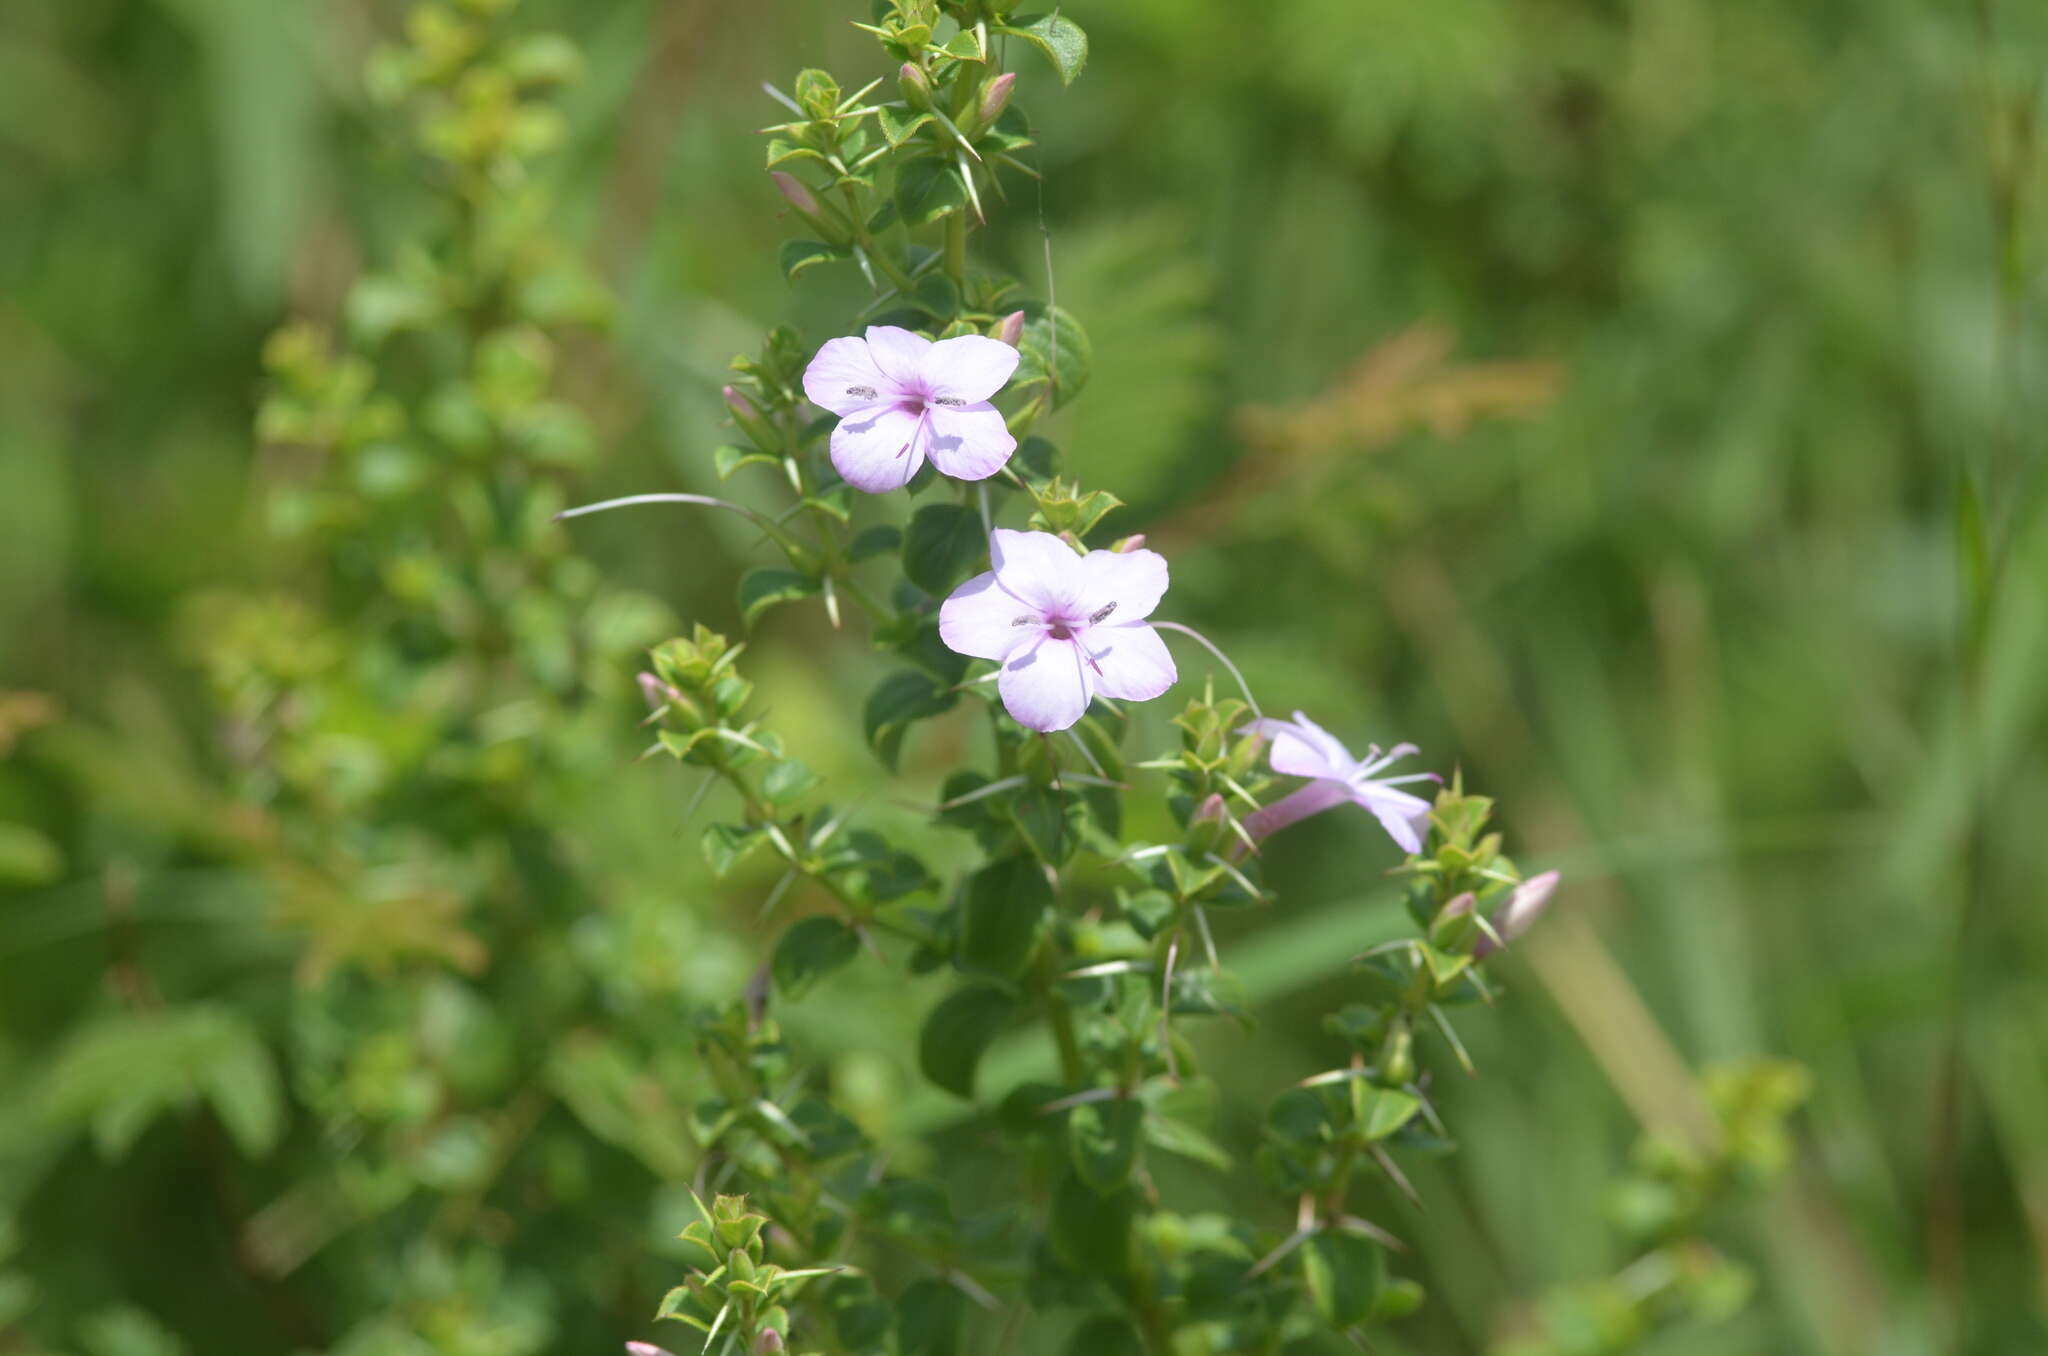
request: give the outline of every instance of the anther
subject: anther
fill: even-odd
[[[947,407],[957,408],[964,407],[966,402],[959,398],[938,396],[932,398],[932,403]]]
[[[874,387],[863,385],[848,386],[846,393],[851,396],[863,399],[875,399],[878,393]]]
[[[1013,621],[1013,627],[1020,627],[1039,624],[1040,620],[1037,616],[1027,614],[1016,617]]]
[[[1089,625],[1098,624],[1111,615],[1117,607],[1117,602],[1113,601],[1105,605],[1089,617]]]

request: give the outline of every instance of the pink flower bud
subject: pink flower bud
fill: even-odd
[[[1145,535],[1141,533],[1128,536],[1114,543],[1110,550],[1114,553],[1121,554],[1138,550],[1144,547],[1146,539]]]
[[[682,697],[680,692],[671,686],[662,682],[655,674],[644,672],[637,675],[637,681],[644,698],[651,710],[659,710],[671,701],[680,701]]]
[[[915,64],[906,62],[899,70],[899,88],[907,102],[913,108],[921,111],[930,108],[931,88],[929,79],[923,70]]]
[[[649,1343],[637,1341],[630,1341],[625,1344],[625,1349],[629,1356],[674,1356],[665,1349]]]
[[[1021,309],[1008,314],[999,323],[995,337],[1013,348],[1019,345],[1025,322],[1025,314]]]
[[[1549,871],[1521,882],[1504,905],[1496,911],[1491,920],[1494,929],[1501,940],[1498,947],[1490,937],[1482,936],[1473,953],[1475,959],[1484,958],[1525,934],[1535,923],[1546,909],[1560,879],[1560,872]]]
[[[1225,803],[1222,795],[1211,793],[1197,808],[1192,817],[1193,822],[1221,821],[1224,817]]]
[[[817,201],[802,182],[788,173],[777,170],[769,173],[785,200],[800,213],[807,215],[815,215],[819,209]]]
[[[977,114],[979,124],[986,125],[992,123],[1000,116],[1008,102],[1016,80],[1015,72],[1005,72],[989,83],[984,90]]]
[[[779,1334],[773,1328],[761,1330],[751,1350],[758,1356],[769,1356],[773,1353],[779,1353],[785,1350],[784,1344]]]
[[[743,419],[755,417],[757,412],[754,406],[743,393],[733,386],[727,385],[720,390],[724,401],[735,416]]]

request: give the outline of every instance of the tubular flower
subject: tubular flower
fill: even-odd
[[[969,481],[987,478],[1001,469],[1017,447],[1001,413],[988,401],[1010,378],[1021,357],[1017,348],[986,336],[966,335],[934,343],[900,327],[871,326],[864,337],[838,337],[824,344],[805,371],[803,383],[808,400],[842,418],[829,439],[831,460],[845,482],[869,493],[882,493],[905,486],[928,459],[945,475]]]
[[[940,610],[940,637],[956,653],[1000,662],[999,692],[1008,713],[1022,724],[1041,733],[1062,730],[1077,722],[1094,696],[1134,701],[1156,698],[1178,679],[1174,663],[1157,631],[1146,622],[1168,586],[1168,562],[1153,550],[1093,551],[1081,557],[1053,534],[996,529],[991,537],[991,570],[967,580],[946,599]]]
[[[1370,747],[1364,760],[1357,759],[1334,737],[1297,710],[1292,722],[1268,718],[1243,727],[1241,734],[1257,733],[1272,740],[1271,767],[1277,773],[1313,779],[1305,786],[1246,818],[1246,829],[1258,840],[1295,822],[1342,803],[1355,803],[1371,811],[1404,852],[1418,853],[1422,846],[1421,828],[1431,809],[1429,801],[1393,788],[1406,783],[1440,779],[1430,772],[1380,779],[1374,775],[1397,760],[1418,752],[1414,744],[1400,744],[1383,754],[1377,746]]]

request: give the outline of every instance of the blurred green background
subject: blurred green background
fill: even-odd
[[[1232,652],[1269,708],[1304,708],[1357,743],[1407,738],[1499,799],[1518,857],[1567,872],[1552,918],[1509,971],[1510,1002],[1467,1026],[1482,1076],[1443,1090],[1465,1151],[1418,1181],[1430,1211],[1382,1203],[1434,1300],[1398,1340],[1417,1353],[1480,1352],[1546,1286],[1603,1275],[1626,1260],[1600,1205],[1643,1121],[1676,1116],[1683,1067],[1750,1053],[1793,1057],[1816,1077],[1794,1172],[1722,1229],[1762,1277],[1757,1304],[1727,1328],[1671,1336],[1659,1352],[2048,1352],[2048,867],[2048,539],[2042,507],[2048,12],[2009,0],[1637,0],[1073,0],[1094,56],[1070,92],[1027,65],[1044,189],[1019,180],[984,249],[1055,292],[1091,330],[1096,372],[1057,434],[1077,474],[1131,503],[1115,522],[1174,558],[1173,608]],[[188,1124],[159,1126],[111,1163],[35,1110],[37,1081],[67,1030],[112,1003],[124,928],[165,961],[159,985],[276,1016],[297,955],[250,877],[215,868],[137,804],[220,761],[186,604],[197,592],[267,583],[252,425],[264,337],[293,313],[332,321],[349,281],[417,230],[420,191],[358,75],[400,10],[375,0],[7,0],[0,27],[0,703],[0,1159],[1,1240],[38,1298],[0,1349],[123,1355],[320,1348],[348,1308],[310,1268],[288,1282],[320,1322],[269,1321],[232,1271],[233,1223],[265,1200],[219,1201],[185,1180]],[[844,4],[807,0],[528,0],[521,13],[584,47],[566,150],[550,162],[566,227],[620,299],[613,333],[572,350],[565,392],[596,419],[603,452],[582,493],[711,488],[724,364],[783,319],[825,335],[858,300],[852,277],[783,281],[770,246],[784,228],[754,130],[777,116],[758,84],[811,64],[880,75]],[[1244,1108],[1330,1052],[1317,1026],[1383,899],[1387,846],[1334,815],[1298,830],[1271,869],[1285,904],[1222,939],[1266,1007],[1256,1034],[1213,1036],[1209,1062]],[[680,999],[736,994],[768,944],[756,916],[773,870],[712,884],[677,826],[688,785],[648,764],[622,722],[613,774],[562,829],[609,869]],[[783,737],[853,798],[904,799],[861,743],[853,712],[878,663],[813,610],[784,609],[758,634],[751,660]],[[807,999],[790,1021],[885,1139],[947,1119],[902,1052],[935,991],[868,978]],[[650,510],[582,525],[573,537],[616,580],[730,631],[746,530]],[[644,1219],[553,1246],[644,1268],[674,1196]],[[134,773],[127,797],[77,773],[70,727],[94,732]],[[955,749],[913,746],[912,787],[933,786]],[[1987,570],[1969,561],[1968,482],[1980,487]],[[606,1350],[604,1334],[562,1327],[545,1350]]]

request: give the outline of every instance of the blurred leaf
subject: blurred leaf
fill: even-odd
[[[1380,1245],[1365,1238],[1327,1228],[1310,1239],[1301,1250],[1304,1271],[1311,1296],[1319,1313],[1333,1326],[1344,1328],[1363,1321],[1373,1314],[1380,1291],[1387,1279],[1384,1252]]]
[[[1056,12],[1041,16],[1018,16],[1011,24],[998,26],[992,31],[1022,37],[1037,48],[1054,67],[1063,85],[1070,84],[1079,75],[1088,58],[1088,45],[1085,33],[1076,23]]]
[[[1016,1000],[1000,989],[982,985],[959,989],[940,1002],[926,1018],[919,1041],[921,1070],[932,1083],[963,1098],[972,1098],[975,1072],[984,1051],[1010,1020],[1017,1006]]]
[[[762,613],[779,604],[801,600],[820,593],[820,585],[816,579],[794,570],[778,567],[758,567],[747,572],[738,584],[737,601],[743,621],[750,628]]]
[[[903,534],[903,569],[912,582],[937,598],[946,595],[972,565],[988,551],[988,540],[977,511],[962,505],[934,504],[916,510]]]
[[[907,669],[889,676],[870,693],[864,708],[864,728],[867,740],[887,767],[894,771],[904,735],[910,723],[946,712],[958,703],[958,694],[928,675]]]
[[[817,915],[800,920],[786,931],[774,951],[771,968],[777,988],[790,1000],[801,997],[816,981],[847,964],[859,952],[859,940],[853,929],[836,917]]]
[[[981,869],[969,878],[961,908],[960,962],[963,969],[1009,980],[1020,976],[1035,953],[1043,919],[1055,898],[1042,866],[1033,856],[1009,857]]]
[[[1137,1159],[1141,1127],[1145,1118],[1145,1107],[1137,1099],[1123,1097],[1077,1105],[1068,1114],[1069,1146],[1075,1174],[1094,1192],[1105,1195],[1128,1190]]]
[[[42,1103],[45,1116],[61,1125],[89,1126],[99,1152],[107,1158],[121,1157],[158,1116],[206,1100],[243,1154],[256,1157],[268,1154],[282,1128],[283,1104],[274,1062],[252,1026],[240,1014],[213,1005],[194,1005],[146,1014],[105,1018],[75,1034],[61,1049],[43,1084]]]

